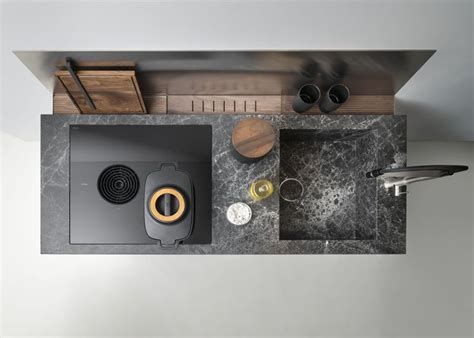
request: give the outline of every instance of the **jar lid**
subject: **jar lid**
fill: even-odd
[[[248,223],[251,219],[252,215],[252,211],[250,207],[250,206],[245,203],[241,202],[236,202],[228,207],[226,215],[229,222],[235,225],[243,225]]]

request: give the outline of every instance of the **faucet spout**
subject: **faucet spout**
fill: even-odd
[[[384,187],[387,189],[394,187],[395,189],[395,196],[399,196],[407,193],[405,187],[410,184],[417,182],[435,179],[441,177],[452,175],[458,172],[468,170],[468,166],[452,165],[431,165],[427,166],[417,166],[397,168],[377,169],[365,174],[367,178],[371,178],[380,177],[384,179]]]

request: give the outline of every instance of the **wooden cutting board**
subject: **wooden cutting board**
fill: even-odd
[[[76,74],[95,105],[96,109],[92,109],[87,103],[85,97],[77,86],[69,72],[64,69],[55,73],[58,80],[63,86],[72,101],[81,113],[86,114],[136,114],[147,113],[138,84],[134,70],[78,70]]]

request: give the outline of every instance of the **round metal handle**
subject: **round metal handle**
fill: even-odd
[[[180,219],[183,215],[185,211],[186,207],[186,203],[183,194],[176,189],[171,187],[165,187],[157,190],[150,197],[148,205],[148,209],[153,218],[158,221],[162,223],[171,223],[176,221]],[[157,202],[159,198],[167,194],[168,194],[176,198],[178,205],[178,209],[174,214],[170,215],[165,215],[157,209]]]

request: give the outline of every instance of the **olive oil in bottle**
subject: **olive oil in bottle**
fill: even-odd
[[[260,179],[251,183],[249,190],[249,193],[251,197],[254,201],[258,201],[266,198],[272,195],[274,190],[273,185],[269,180],[265,179]]]

